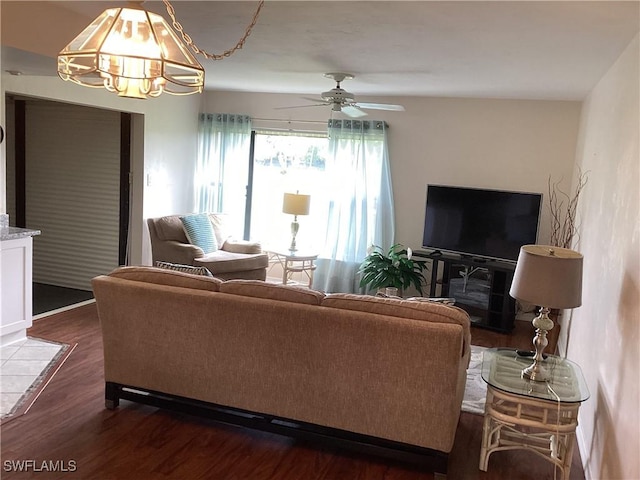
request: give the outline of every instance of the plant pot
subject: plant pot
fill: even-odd
[[[403,293],[403,289],[402,288],[390,287],[380,287],[377,291],[376,295],[380,296],[389,297],[399,297],[401,298]]]

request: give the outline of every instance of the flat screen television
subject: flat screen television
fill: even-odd
[[[505,191],[440,185],[428,185],[427,190],[423,237],[423,248],[458,253],[474,257],[495,259],[516,262],[521,245],[536,243],[543,194]]]

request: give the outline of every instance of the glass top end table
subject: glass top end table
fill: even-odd
[[[530,380],[522,377],[522,370],[533,363],[533,357],[519,355],[516,350],[503,348],[489,349],[484,352],[482,367],[482,378],[488,384],[505,392],[543,400],[567,402],[583,402],[589,398],[589,392],[579,366],[572,361],[553,355],[548,355],[544,362],[544,366],[549,375],[549,379],[543,382]]]
[[[514,349],[496,348],[484,351],[482,367],[482,378],[487,384],[487,393],[479,469],[487,472],[489,457],[495,451],[521,449],[535,452],[561,470],[560,480],[569,480],[577,423],[578,411],[581,403],[589,398],[589,392],[579,366],[575,363],[557,356],[549,355],[544,361],[549,378],[543,382],[523,378],[522,371],[533,362],[532,357],[521,355]]]

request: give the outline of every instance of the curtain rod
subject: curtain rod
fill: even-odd
[[[253,121],[268,121],[272,122],[291,123],[303,123],[318,124],[327,125],[327,121],[302,120],[296,120],[288,119],[290,120],[281,119],[267,118],[263,118],[251,117],[252,122]]]

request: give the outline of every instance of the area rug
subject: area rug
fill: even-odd
[[[464,397],[462,407],[463,412],[478,414],[484,414],[486,391],[486,384],[481,376],[483,353],[487,348],[472,345],[470,363],[467,372],[467,377]]]
[[[24,341],[3,347],[2,365],[0,369],[0,381],[2,385],[2,413],[0,417],[0,424],[4,424],[10,420],[26,414],[78,344],[72,346],[67,344],[38,338],[29,337]]]

